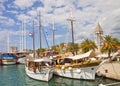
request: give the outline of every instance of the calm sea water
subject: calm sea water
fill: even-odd
[[[24,65],[3,65],[5,66],[0,66],[0,86],[98,86],[98,83],[107,83],[116,82],[116,81],[108,79],[102,79],[104,78],[100,79],[102,78],[97,78],[95,79],[97,80],[93,81],[77,80],[64,78],[56,76],[52,77],[54,78],[52,79],[48,82],[44,82],[35,80],[30,78],[25,74]],[[120,85],[114,85],[116,86],[120,86]]]

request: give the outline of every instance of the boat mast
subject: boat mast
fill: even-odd
[[[24,23],[22,21],[21,33],[21,52],[23,52],[23,41],[24,37],[23,32],[24,32],[23,27],[24,29]]]
[[[70,21],[72,33],[72,54],[75,55],[74,50],[74,35],[73,26],[73,22],[76,20],[73,19],[72,12],[71,13],[70,18],[67,19],[67,21]]]
[[[40,42],[40,56],[41,58],[42,50],[41,52],[42,47],[42,43],[41,34],[41,16],[40,18],[41,14],[40,16],[40,10],[38,14],[39,20],[39,34],[40,38],[39,36],[40,40],[39,38]]]
[[[8,32],[7,39],[7,50],[9,54],[9,49],[10,47],[9,42],[10,44],[9,39],[9,34]]]
[[[23,32],[24,38],[24,42],[23,46],[24,48],[24,52],[26,52],[26,22],[24,20],[23,24],[23,28],[24,34]]]
[[[20,26],[20,52],[22,52],[22,26]]]
[[[33,57],[36,58],[35,55],[35,40],[34,35],[35,37],[34,32],[34,19],[33,21],[33,35],[32,33],[33,39]]]
[[[55,33],[54,20],[53,22],[53,26],[52,30],[53,36],[53,46],[55,46],[55,35],[54,37]]]

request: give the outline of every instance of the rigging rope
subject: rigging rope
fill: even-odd
[[[53,58],[53,55],[48,43],[47,38],[45,34],[44,28],[43,30],[43,34],[45,38],[46,43],[47,43],[48,48],[50,52],[50,54]]]
[[[47,37],[46,37],[44,29],[43,30],[43,34],[45,38],[45,40],[47,44],[48,49],[49,49],[49,45],[47,39]]]

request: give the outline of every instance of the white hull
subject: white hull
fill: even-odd
[[[16,64],[16,62],[2,62],[3,66],[4,64],[7,65],[12,64]]]
[[[26,57],[22,57],[24,58],[19,58],[18,61],[20,64],[25,64],[25,61]]]
[[[53,69],[42,70],[40,73],[37,69],[35,74],[33,71],[32,69],[32,71],[28,70],[28,67],[25,68],[26,73],[29,77],[37,80],[44,81],[48,82],[53,76]]]
[[[106,62],[107,62],[107,60],[103,60],[102,62],[95,66],[91,66],[78,68],[70,68],[70,67],[66,69],[61,69],[63,68],[59,69],[55,68],[54,70],[54,74],[56,74],[56,75],[69,78],[78,79],[92,80],[95,80],[95,75],[98,68]]]
[[[94,66],[90,67],[80,68],[76,68],[70,69],[72,68],[64,69],[55,69],[54,71],[55,75],[56,75],[69,78],[78,79],[92,80],[96,79],[95,78],[95,74],[96,72],[97,66]]]

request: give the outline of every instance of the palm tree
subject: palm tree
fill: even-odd
[[[71,52],[72,54],[73,50],[73,44],[70,42],[69,41],[67,48],[67,52]],[[74,43],[74,52],[77,56],[78,50],[79,52],[79,47],[78,43]]]
[[[46,49],[44,48],[40,49],[38,49],[36,50],[37,56],[40,56],[40,52],[42,52],[42,53],[46,51]]]
[[[74,49],[76,56],[78,53],[79,49],[80,49],[78,44],[76,42],[74,45]]]
[[[119,40],[116,38],[112,38],[111,36],[107,35],[104,37],[103,46],[101,50],[101,52],[107,52],[108,53],[108,57],[110,57],[110,55],[112,52],[116,52],[117,51],[117,47],[119,44]]]
[[[71,42],[70,41],[67,45],[66,53],[67,52],[71,52],[72,54],[73,50],[73,47],[71,46],[73,46]]]
[[[97,50],[97,47],[94,41],[87,39],[86,39],[81,43],[80,48],[82,49],[82,53],[83,51],[84,53],[89,51],[90,50],[94,50],[94,52],[96,48]]]

